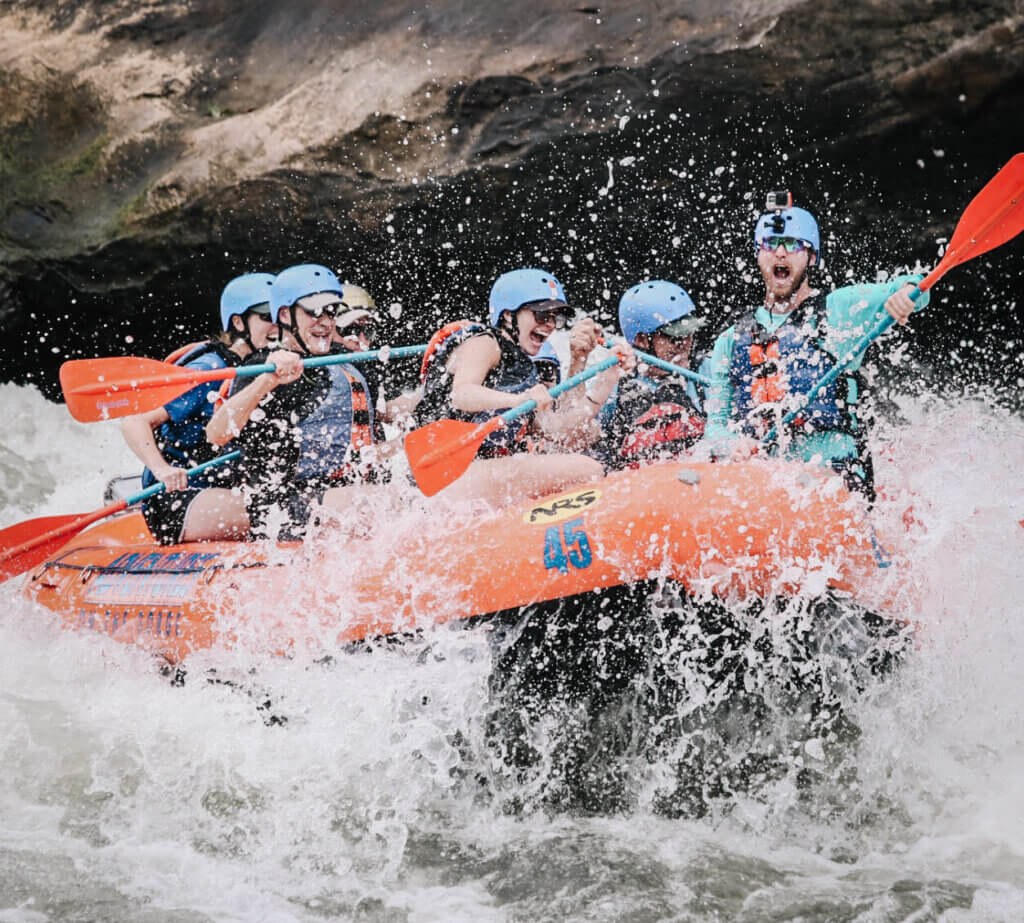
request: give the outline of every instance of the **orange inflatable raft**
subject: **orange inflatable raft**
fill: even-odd
[[[898,569],[866,520],[862,503],[845,491],[838,479],[806,466],[772,461],[754,461],[742,464],[666,464],[614,474],[574,490],[481,516],[432,506],[411,525],[390,525],[364,540],[348,539],[327,529],[305,543],[216,542],[161,546],[154,542],[137,510],[124,513],[82,532],[32,574],[25,587],[34,600],[58,613],[67,628],[99,631],[120,641],[144,645],[177,662],[196,649],[243,644],[275,652],[326,651],[354,642],[419,630],[449,621],[473,619],[557,599],[593,594],[597,606],[604,590],[656,578],[676,579],[691,593],[778,595],[837,593],[896,618],[892,578]]]

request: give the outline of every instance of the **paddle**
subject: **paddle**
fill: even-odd
[[[60,368],[60,380],[69,411],[73,417],[81,422],[92,422],[137,414],[161,407],[200,384],[242,377],[250,377],[275,370],[274,364],[265,364],[206,370],[191,369],[156,360],[138,357],[112,357],[67,361]],[[306,368],[421,355],[426,349],[426,345],[393,348],[389,347],[363,352],[331,354],[303,359]]]
[[[415,482],[426,496],[432,496],[461,476],[475,458],[480,445],[492,433],[514,419],[535,409],[537,405],[532,398],[481,424],[448,419],[440,420],[408,433],[404,441],[405,450]],[[580,384],[618,363],[618,357],[611,356],[548,390],[554,397]]]
[[[1008,241],[1024,230],[1024,152],[1014,156],[972,200],[963,213],[944,255],[938,264],[909,295],[915,301],[951,269]],[[801,405],[784,416],[780,424],[785,426],[798,416],[821,390],[827,387],[843,373],[850,363],[894,324],[894,318],[886,312],[863,338],[856,343],[839,364],[825,374],[803,398]],[[768,444],[776,439],[778,427],[774,427],[761,441]]]
[[[711,385],[711,379],[689,369],[670,363],[655,356],[641,351],[633,347],[635,355],[645,363],[691,380],[703,385]],[[605,334],[604,337],[605,345],[613,345],[617,341],[626,342],[620,338]]]
[[[43,517],[22,522],[0,531],[0,582],[5,581],[42,563],[74,535],[93,523],[114,514],[165,490],[165,484],[159,483],[91,513]],[[191,468],[187,473],[190,478],[210,468],[240,457],[240,451],[233,451]]]

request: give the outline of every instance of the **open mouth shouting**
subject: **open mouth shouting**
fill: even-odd
[[[799,273],[789,260],[774,258],[769,262],[761,264],[761,271],[768,291],[773,300],[780,301],[789,299],[800,286],[806,276],[806,271]]]
[[[543,345],[546,341],[548,337],[553,330],[553,326],[549,327],[534,327],[528,336],[528,340],[533,347],[530,354],[535,354]]]

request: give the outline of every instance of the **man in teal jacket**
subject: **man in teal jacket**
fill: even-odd
[[[864,379],[859,372],[862,357],[858,356],[832,385],[820,391],[787,427],[779,426],[784,415],[802,406],[814,385],[846,356],[885,311],[901,324],[929,301],[927,292],[915,303],[909,296],[920,276],[899,276],[885,283],[856,285],[838,289],[826,295],[812,288],[807,274],[820,258],[820,237],[816,219],[806,210],[792,207],[788,193],[769,195],[769,211],[759,217],[755,230],[756,260],[765,285],[764,303],[717,337],[710,363],[711,379],[705,404],[708,418],[704,441],[714,456],[744,457],[761,448],[784,457],[818,462],[831,467],[843,476],[849,488],[873,498],[873,479],[863,420]],[[773,430],[778,434],[771,446],[761,446],[760,440]]]

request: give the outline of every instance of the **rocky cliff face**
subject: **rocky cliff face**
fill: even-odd
[[[1019,0],[674,0],[623,0],[611,6],[532,0],[508,4],[445,0],[429,5],[392,0],[361,4],[308,0],[0,0],[0,365],[7,380],[32,381],[56,395],[56,370],[66,358],[125,353],[155,355],[210,332],[220,288],[234,274],[307,260],[327,263],[392,307],[394,342],[420,342],[440,321],[480,313],[495,273],[526,263],[555,269],[577,305],[610,320],[622,289],[645,276],[677,279],[720,324],[753,297],[751,227],[767,188],[788,188],[819,216],[827,237],[825,282],[869,278],[902,265],[931,264],[971,196],[1024,144],[1024,4]],[[939,309],[920,319],[914,347],[925,359],[948,364],[950,348],[979,369],[1024,377],[1018,311],[1024,249],[1018,241],[948,276]]]

